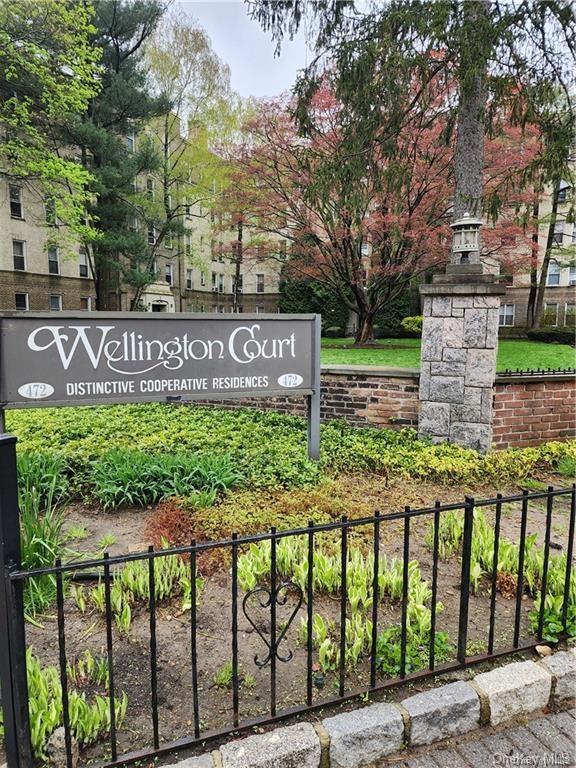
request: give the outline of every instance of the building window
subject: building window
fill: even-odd
[[[547,286],[556,286],[560,284],[560,268],[559,264],[555,261],[551,260],[549,263],[547,277]]]
[[[572,303],[565,303],[565,310],[564,325],[573,327],[576,323],[576,304]]]
[[[20,271],[25,271],[26,267],[25,250],[25,241],[15,240],[12,241],[13,259],[14,269]]]
[[[279,243],[279,259],[283,261],[286,260],[287,250],[287,244],[286,240],[281,240]]]
[[[186,289],[190,291],[193,287],[193,270],[189,268],[189,269],[186,270]]]
[[[564,203],[569,199],[570,195],[571,186],[566,181],[562,180],[560,183],[557,195],[557,201],[560,203]]]
[[[79,259],[79,276],[84,278],[88,278],[88,261],[87,252],[84,247],[80,247],[79,252],[78,261]]]
[[[147,241],[149,245],[154,245],[156,241],[156,231],[154,226],[150,226],[148,227],[147,236]]]
[[[13,185],[9,185],[10,212],[11,218],[23,219],[22,190],[19,186]]]
[[[59,260],[58,249],[55,247],[48,247],[48,268],[49,274],[57,275],[60,273],[59,266]]]
[[[265,311],[265,307],[261,305],[256,305],[256,313],[259,314],[264,313]]]
[[[139,226],[139,221],[137,216],[135,215],[134,215],[129,218],[129,226],[130,230],[134,232],[138,232]]]
[[[213,272],[212,271],[211,280],[211,286],[212,292],[216,292],[217,290],[217,273]]]
[[[224,242],[220,241],[218,247],[218,258],[219,262],[223,263],[224,261],[223,243]]]
[[[576,265],[574,266],[570,266],[569,269],[569,285],[572,286],[576,285]]]
[[[186,234],[185,239],[185,249],[186,255],[191,256],[192,256],[192,238],[190,234]]]
[[[154,179],[148,176],[146,183],[147,196],[149,200],[154,201],[155,199],[155,188]]]
[[[173,283],[173,268],[171,264],[166,264],[165,267],[165,280],[168,285],[172,285]]]
[[[52,226],[56,226],[57,222],[56,215],[56,209],[55,200],[52,198],[45,198],[45,216],[47,225]]]
[[[201,271],[200,276],[200,282],[201,286],[205,286],[206,285],[205,276],[205,272],[203,271]]]
[[[558,303],[545,303],[542,321],[542,326],[558,326]]]
[[[50,295],[50,302],[49,306],[51,311],[62,311],[62,295]]]
[[[15,309],[24,311],[29,309],[28,300],[28,293],[15,293]]]
[[[514,326],[515,304],[504,304],[500,306],[499,321],[499,326]]]
[[[80,309],[84,311],[91,311],[92,307],[92,302],[91,297],[80,297]]]
[[[135,149],[135,136],[134,131],[125,135],[124,140],[125,145],[128,152],[133,153]]]
[[[171,230],[168,229],[165,234],[164,243],[165,247],[171,249],[173,248],[173,239]]]
[[[564,225],[564,221],[556,221],[554,227],[553,236],[552,241],[554,245],[563,245]]]
[[[224,275],[219,273],[218,278],[218,292],[223,294],[224,290]]]
[[[260,273],[256,274],[256,289],[257,293],[263,293],[264,291],[264,275],[265,274]]]

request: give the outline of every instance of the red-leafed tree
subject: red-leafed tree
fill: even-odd
[[[235,202],[246,228],[260,238],[260,252],[268,258],[278,258],[277,238],[291,242],[291,255],[285,269],[294,276],[317,279],[335,293],[358,318],[357,343],[371,341],[375,317],[392,299],[404,292],[412,281],[445,263],[449,254],[450,232],[449,224],[453,184],[454,149],[447,130],[449,89],[444,83],[442,92],[431,94],[406,116],[401,130],[383,120],[383,129],[377,140],[366,144],[358,143],[356,131],[347,131],[346,112],[328,87],[321,88],[313,97],[307,138],[300,137],[286,100],[263,104],[245,127],[245,150],[233,159],[231,173]],[[501,190],[505,188],[515,208],[522,195],[516,183],[530,153],[531,138],[511,129],[503,130],[487,153],[486,186]],[[500,223],[486,231],[485,248],[493,255],[522,252],[523,231],[512,215],[501,217]],[[526,237],[526,251],[529,258],[529,241]]]

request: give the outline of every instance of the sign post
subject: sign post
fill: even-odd
[[[320,315],[248,315],[165,314],[139,313],[30,313],[0,312],[0,409],[147,402],[184,402],[196,400],[289,396],[305,396],[308,401],[308,451],[311,459],[319,459],[320,381]]]

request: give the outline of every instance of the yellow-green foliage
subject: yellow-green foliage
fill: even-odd
[[[125,634],[129,632],[132,620],[133,607],[139,603],[144,605],[149,599],[150,593],[148,561],[139,560],[130,562],[115,572],[110,592],[111,609],[118,629]],[[158,556],[153,560],[155,601],[162,601],[178,596],[182,598],[182,610],[190,609],[191,589],[190,571],[183,559],[176,555]],[[71,594],[80,613],[85,613],[90,606],[102,613],[106,613],[105,584],[101,582],[95,587],[88,589],[83,586],[72,586]],[[197,575],[196,588],[198,597],[203,586],[203,579]]]
[[[366,553],[362,547],[354,546],[349,549],[346,566],[347,603],[350,615],[346,620],[345,635],[345,661],[348,668],[354,667],[371,648],[372,624],[366,613],[372,605],[373,591],[374,557],[372,553]],[[427,582],[422,578],[418,561],[409,561],[408,566],[408,594],[407,631],[409,643],[420,645],[430,632],[431,620],[429,604],[432,594]],[[322,543],[317,540],[313,556],[313,589],[316,594],[340,594],[342,585],[341,558],[334,545],[334,540]],[[277,575],[296,583],[305,594],[308,578],[307,537],[285,537],[277,542]],[[252,544],[238,559],[238,577],[241,588],[248,591],[269,580],[271,564],[271,545],[270,540]],[[323,672],[337,669],[340,660],[339,635],[333,623],[325,620],[320,614],[315,614],[312,621],[313,644],[318,652],[318,663]],[[403,585],[403,561],[395,558],[389,560],[383,554],[379,560],[378,581],[378,600],[385,598],[397,603],[401,598]],[[304,642],[307,636],[307,622],[302,617],[299,632],[300,641]],[[443,610],[442,604],[437,602],[437,614]]]
[[[221,410],[213,408],[173,407],[162,403],[91,408],[49,409],[9,412],[9,429],[19,437],[19,451],[46,451],[46,440],[49,435],[51,451],[62,455],[70,468],[74,485],[90,491],[92,462],[110,451],[136,451],[158,455],[168,452],[228,455],[233,466],[244,479],[240,484],[247,488],[290,488],[317,483],[323,476],[346,472],[387,472],[390,476],[420,478],[447,484],[468,484],[478,482],[500,483],[521,480],[538,469],[554,469],[565,456],[576,457],[576,443],[547,443],[538,447],[492,452],[485,456],[451,444],[433,445],[418,440],[414,430],[355,429],[343,422],[330,422],[322,426],[321,466],[308,461],[306,454],[306,425],[303,419],[254,410]]]

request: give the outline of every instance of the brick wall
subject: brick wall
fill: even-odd
[[[509,379],[498,376],[493,389],[494,416],[493,423],[493,448],[534,446],[549,440],[563,440],[576,437],[576,381],[574,376],[564,375],[555,377],[524,377]],[[418,391],[419,371],[412,369],[399,369],[348,367],[322,368],[321,420],[345,419],[357,428],[371,426],[393,428],[418,427]],[[221,401],[199,401],[200,404],[209,404],[232,408],[251,407],[300,416],[305,416],[305,398],[278,397]]]
[[[520,380],[497,378],[494,388],[493,446],[497,448],[534,446],[549,440],[563,440],[576,437],[576,389],[574,376],[553,377],[524,377]]]
[[[49,275],[27,272],[20,272],[0,271],[0,309],[15,310],[15,293],[28,293],[29,311],[50,311],[50,295],[62,295],[62,311],[76,311],[81,309],[81,297],[91,297],[93,309],[95,305],[95,292],[93,283],[91,279],[72,278],[59,275]]]

